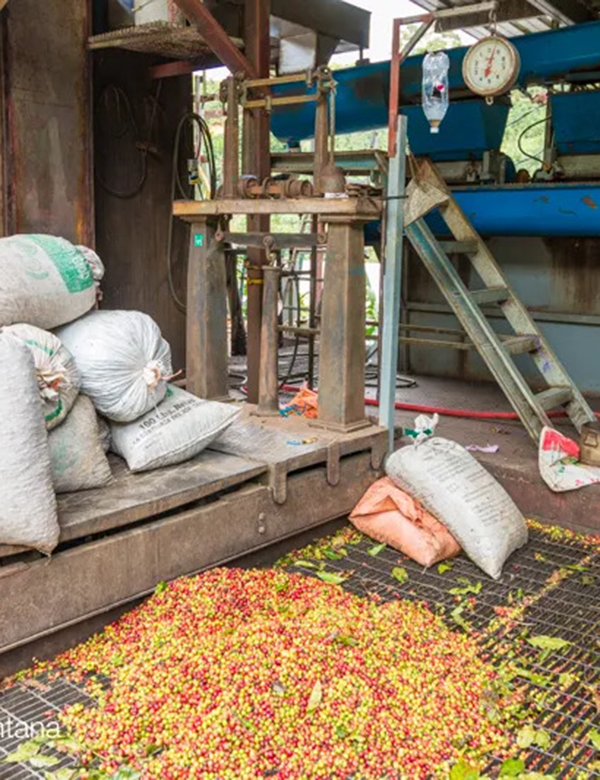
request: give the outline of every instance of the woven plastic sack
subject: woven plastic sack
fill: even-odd
[[[540,439],[538,455],[539,470],[544,482],[555,492],[565,492],[594,484],[600,484],[600,468],[580,463],[580,448],[579,444],[558,431],[544,426]]]
[[[49,433],[49,441],[53,481],[56,493],[72,492],[105,486],[111,479],[111,469],[100,438],[96,412],[91,401],[87,396],[80,394],[64,424]]]
[[[0,326],[24,322],[46,329],[52,329],[80,317],[95,306],[97,298],[97,288],[105,270],[98,256],[89,248],[75,246],[62,238],[49,235],[16,235],[0,239]]]
[[[485,572],[494,579],[499,579],[505,562],[512,553],[528,541],[528,533],[526,523],[520,511],[502,487],[469,452],[455,442],[436,437],[416,445],[404,447],[391,455],[386,464],[386,472],[393,482],[417,500],[442,523],[446,526],[470,558]]]
[[[3,329],[4,333],[20,339],[31,351],[35,365],[39,392],[42,400],[45,423],[48,430],[53,429],[64,420],[76,400],[80,386],[80,377],[73,357],[56,336],[49,332],[27,324],[17,324]]]
[[[172,374],[170,345],[162,338],[158,325],[146,314],[135,311],[113,311],[103,310],[93,312],[57,331],[58,337],[74,356],[81,378],[81,390],[90,397],[99,413],[113,421],[126,422],[136,420],[162,401],[167,390],[167,380]]]
[[[350,514],[350,520],[358,530],[379,542],[383,542],[406,555],[425,567],[429,567],[440,561],[458,555],[461,549],[458,543],[444,526],[407,493],[396,486],[390,478],[386,477],[379,480],[370,487]]]
[[[101,416],[97,415],[97,420],[99,437],[102,448],[106,454],[110,449],[112,437],[109,423]]]
[[[0,333],[0,366],[4,367],[2,382],[0,382],[0,493],[0,544],[30,547],[49,554],[58,543],[59,533],[56,502],[52,481],[48,436],[44,423],[33,358],[28,347],[19,340]]]
[[[131,471],[137,472],[154,469],[183,462],[198,454],[229,426],[241,411],[235,405],[203,400],[173,385],[169,385],[167,396],[160,406],[133,423],[126,424],[112,423],[111,428],[112,439],[111,450],[125,459]]]

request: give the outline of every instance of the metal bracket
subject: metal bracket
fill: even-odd
[[[271,465],[269,472],[269,486],[274,502],[279,505],[284,504],[287,498],[287,470],[284,463],[275,463]]]
[[[327,448],[327,481],[330,486],[336,486],[340,480],[340,448],[339,443],[337,440],[330,443]]]

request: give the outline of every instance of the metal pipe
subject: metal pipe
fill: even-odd
[[[532,84],[554,83],[564,79],[576,78],[578,71],[599,69],[600,65],[600,20],[544,32],[519,36],[511,39],[520,54],[521,64],[517,85],[523,88]],[[336,90],[336,124],[338,134],[380,128],[388,125],[390,100],[390,61],[335,70]],[[290,109],[279,109],[273,113],[272,130],[277,137],[285,141],[298,141],[312,137],[314,130],[314,109],[309,105]],[[402,80],[399,105],[406,105],[417,102],[420,94],[423,55],[407,57],[402,66]],[[462,62],[469,47],[461,47],[447,51],[450,59],[449,86],[454,93],[467,90],[462,75]],[[276,94],[284,94],[285,87],[277,87]]]
[[[225,124],[223,156],[223,197],[228,198],[235,197],[239,175],[239,118],[238,97],[237,93],[238,85],[235,78],[229,77],[226,81],[226,106],[227,114]]]

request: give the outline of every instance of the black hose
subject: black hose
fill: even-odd
[[[177,193],[185,200],[193,199],[194,193],[194,185],[187,183],[187,190],[180,177],[179,164],[181,140],[183,131],[187,123],[195,123],[199,130],[199,141],[196,156],[197,160],[201,159],[202,144],[205,146],[209,170],[209,188],[208,199],[212,199],[216,196],[217,182],[217,173],[215,156],[211,133],[207,123],[201,116],[195,113],[186,113],[182,117],[177,127],[173,150],[171,190],[171,198],[170,209]],[[167,279],[170,294],[178,310],[185,314],[187,309],[186,305],[179,297],[176,290],[173,277],[172,254],[173,228],[175,218],[170,216],[167,244]]]
[[[108,106],[108,100],[113,97],[116,114],[121,123],[115,128],[114,123],[110,122],[109,126],[114,140],[118,140],[131,132],[133,137],[132,143],[135,150],[139,153],[140,167],[139,176],[134,186],[127,190],[120,190],[111,186],[103,178],[97,165],[95,169],[95,175],[99,184],[106,192],[114,197],[126,200],[137,196],[143,188],[148,174],[148,151],[140,137],[130,100],[123,88],[111,84],[104,88],[99,97],[95,110],[98,115],[102,105]],[[148,128],[146,146],[150,141],[158,107],[158,103],[162,82],[159,82],[156,94],[153,98],[153,108]],[[102,131],[102,123],[98,120],[98,130]]]
[[[287,372],[285,376],[281,381],[278,388],[280,389],[289,382],[297,359],[300,340],[300,335],[295,333],[295,339],[294,346]],[[290,276],[294,281],[296,292],[296,318],[297,326],[300,327],[301,309],[301,303],[299,279],[298,275],[295,269],[290,269],[289,272]]]
[[[518,148],[521,153],[526,157],[535,161],[539,163],[543,166],[545,164],[543,160],[529,153],[523,149],[522,144],[522,140],[526,133],[533,128],[543,123],[547,123],[552,118],[548,116],[531,124],[526,128],[522,131],[518,138],[517,143]]]

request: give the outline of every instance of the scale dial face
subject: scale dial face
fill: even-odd
[[[517,78],[520,68],[520,56],[514,45],[508,40],[499,36],[489,36],[473,45],[464,57],[463,64],[463,78],[470,90],[479,95],[490,97],[502,94],[511,89]]]

